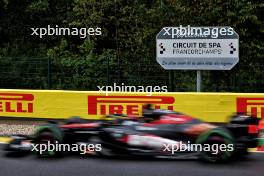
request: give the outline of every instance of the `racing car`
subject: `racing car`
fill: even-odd
[[[90,154],[107,157],[116,156],[133,156],[163,158],[198,158],[204,161],[211,162],[221,162],[228,161],[237,156],[243,156],[247,154],[248,148],[254,148],[257,146],[258,128],[258,118],[243,114],[237,114],[233,116],[228,123],[220,125],[216,125],[205,122],[198,119],[175,111],[158,109],[154,109],[144,114],[142,118],[115,114],[104,117],[107,120],[99,120],[93,121],[76,117],[68,119],[63,123],[52,122],[39,126],[34,134],[30,136],[23,136],[19,135],[13,136],[11,141],[7,146],[6,150],[10,152],[25,152],[32,151],[32,144],[64,144],[74,144],[78,145],[85,144],[101,144],[101,151],[94,150],[92,151],[87,149],[87,154]],[[40,156],[51,157],[60,155],[64,152],[54,151],[48,151],[43,153],[35,152]],[[207,150],[203,149],[207,146]],[[219,150],[224,148],[226,150]]]

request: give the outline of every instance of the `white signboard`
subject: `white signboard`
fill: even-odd
[[[239,60],[239,37],[237,33],[230,27],[191,27],[189,26],[185,27],[179,26],[181,27],[164,27],[158,34],[156,40],[156,46],[157,62],[165,69],[204,70],[229,70],[237,64]]]

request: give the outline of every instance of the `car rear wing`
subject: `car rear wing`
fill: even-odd
[[[253,125],[258,125],[260,120],[259,118],[245,114],[242,114],[241,113],[231,116],[230,123],[233,124]]]

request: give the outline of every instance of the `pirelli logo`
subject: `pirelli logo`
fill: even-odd
[[[33,113],[33,105],[34,95],[30,94],[9,93],[1,93],[0,91],[0,114],[3,113]]]
[[[142,106],[145,104],[155,104],[155,108],[160,108],[161,105],[163,107],[161,108],[166,108],[172,110],[173,110],[173,104],[175,101],[174,97],[168,96],[88,96],[88,115],[96,115],[117,114],[139,115],[140,115],[142,111]]]
[[[237,112],[240,113],[250,113],[252,116],[264,118],[264,98],[252,98],[238,97],[237,100]]]

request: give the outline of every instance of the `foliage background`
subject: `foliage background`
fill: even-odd
[[[195,91],[196,71],[167,71],[162,69],[156,61],[155,54],[155,35],[165,26],[177,26],[181,25],[202,26],[232,26],[240,36],[240,62],[230,71],[203,71],[203,91],[255,92],[264,92],[264,75],[263,71],[264,61],[264,26],[263,22],[264,10],[264,3],[258,0],[129,0],[11,0],[0,0],[0,88],[53,89],[97,90],[96,85],[113,85],[113,83],[129,85],[144,85],[162,86],[167,85],[170,91]],[[91,37],[84,39],[74,36],[46,36],[41,39],[37,36],[32,36],[30,28],[47,27],[47,25],[63,27],[102,27],[103,36]]]

